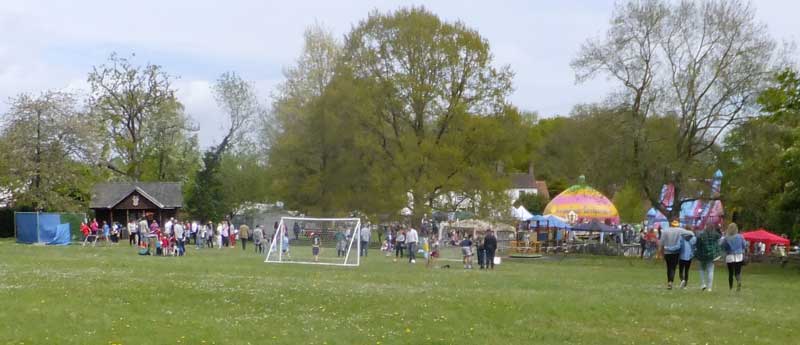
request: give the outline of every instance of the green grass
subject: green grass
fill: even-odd
[[[125,244],[115,247],[49,247],[22,245],[0,240],[0,344],[415,344],[798,344],[800,270],[753,265],[744,268],[745,287],[741,293],[729,293],[725,268],[718,267],[714,293],[701,293],[697,288],[698,275],[693,269],[689,289],[668,291],[663,288],[664,274],[661,262],[643,262],[628,258],[573,257],[562,260],[537,259],[526,262],[506,262],[494,272],[465,271],[454,261],[451,269],[425,269],[423,264],[394,263],[373,250],[359,268],[299,265],[265,264],[262,257],[236,249],[193,251],[183,258],[141,257]]]

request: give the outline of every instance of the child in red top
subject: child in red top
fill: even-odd
[[[82,222],[81,221],[80,230],[84,236],[84,238],[88,236],[89,235],[91,231],[89,227],[86,223]]]

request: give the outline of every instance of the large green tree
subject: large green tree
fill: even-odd
[[[774,85],[763,92],[757,100],[762,108],[763,117],[750,119],[733,129],[726,139],[721,161],[727,171],[725,189],[728,196],[726,208],[740,214],[739,221],[745,227],[765,227],[780,233],[790,234],[794,239],[800,235],[800,186],[797,185],[800,180],[800,144],[800,77],[796,71],[788,69],[776,74]]]
[[[99,149],[95,141],[91,120],[78,105],[78,100],[70,93],[47,91],[39,95],[22,94],[11,99],[9,111],[3,116],[4,127],[0,133],[0,161],[7,163],[0,166],[0,187],[12,196],[11,204],[18,207],[30,207],[37,210],[69,211],[82,209],[87,206],[89,190],[99,176],[93,167],[93,163]]]
[[[429,213],[441,196],[452,192],[478,195],[483,194],[482,198],[473,200],[475,204],[488,204],[489,196],[502,190],[495,175],[497,162],[509,159],[511,136],[499,129],[511,129],[520,122],[519,113],[507,106],[506,98],[510,91],[512,74],[507,67],[495,68],[488,42],[476,31],[459,22],[446,22],[422,8],[405,8],[386,14],[374,12],[347,36],[342,59],[347,72],[352,73],[357,88],[371,90],[374,111],[366,114],[358,123],[369,142],[377,148],[378,155],[372,166],[382,176],[384,190],[393,195],[409,195],[405,202],[417,219]]]
[[[195,170],[197,159],[197,150],[196,139],[192,134],[197,130],[189,121],[176,97],[172,84],[173,77],[167,74],[161,66],[153,64],[137,65],[127,58],[112,54],[106,63],[93,68],[88,77],[91,92],[89,100],[93,115],[102,131],[95,137],[106,144],[103,154],[100,158],[99,163],[123,178],[135,180],[154,180],[185,181],[189,172]]]

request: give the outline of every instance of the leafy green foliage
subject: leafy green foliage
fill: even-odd
[[[800,178],[800,117],[800,83],[797,72],[793,70],[784,70],[776,75],[774,86],[761,93],[758,99],[764,113],[763,117],[751,119],[734,129],[726,139],[726,144],[721,156],[722,163],[730,173],[726,177],[731,181],[724,186],[729,199],[728,210],[738,212],[740,221],[746,228],[765,227],[775,232],[788,234],[796,239],[800,234],[800,218],[797,213],[800,208],[800,186],[796,185]]]
[[[522,205],[532,214],[542,214],[549,201],[547,198],[539,194],[527,193],[520,196],[514,204],[515,207]]]
[[[0,162],[0,187],[11,195],[10,204],[16,207],[30,207],[35,210],[52,211],[73,211],[82,210],[88,205],[89,191],[93,183],[103,176],[91,166],[93,156],[98,149],[91,131],[91,121],[82,113],[73,95],[59,92],[46,92],[38,96],[34,96],[23,94],[11,100],[11,109],[3,117],[5,125],[0,133]]]
[[[618,210],[620,216],[620,220],[625,223],[638,223],[645,219],[645,216],[648,210],[648,204],[641,191],[641,188],[634,183],[629,182],[619,191],[614,194],[612,201]]]
[[[394,213],[408,205],[419,219],[434,207],[447,208],[443,201],[455,193],[474,202],[469,203],[478,213],[493,214],[503,197],[507,182],[496,174],[496,162],[508,160],[516,147],[521,117],[515,108],[506,105],[505,98],[510,90],[511,73],[506,68],[496,69],[492,66],[488,43],[475,31],[459,23],[446,23],[424,9],[412,8],[385,14],[375,12],[353,29],[339,55],[335,54],[335,43],[306,42],[306,51],[295,69],[320,82],[323,88],[295,88],[301,92],[287,93],[278,102],[277,111],[282,133],[277,137],[270,154],[270,167],[274,194],[292,208],[329,215],[359,211],[370,215]],[[318,56],[321,63],[310,69],[306,59],[309,54]],[[337,68],[330,79],[318,77],[326,75],[335,60]],[[288,87],[297,84],[298,75],[289,75]],[[313,35],[306,38],[325,41],[325,35]],[[309,47],[331,47],[317,52],[308,51]]]

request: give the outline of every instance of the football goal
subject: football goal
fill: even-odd
[[[361,249],[360,240],[361,222],[359,218],[318,218],[296,217],[282,217],[274,233],[270,235],[265,263],[284,263],[350,266],[358,266],[360,262],[359,253]]]

